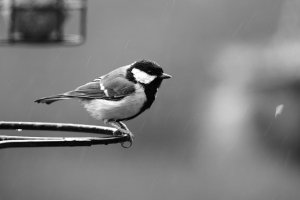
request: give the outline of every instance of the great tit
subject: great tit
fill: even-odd
[[[132,142],[134,136],[124,123],[122,122],[136,117],[146,110],[150,108],[155,99],[157,91],[163,80],[171,78],[171,76],[163,72],[163,69],[155,62],[147,60],[140,60],[133,63],[116,69],[102,76],[71,91],[56,95],[35,100],[35,102],[49,104],[60,100],[73,99],[77,99],[81,101],[83,105],[90,114],[93,117],[118,129],[122,135],[128,134]]]

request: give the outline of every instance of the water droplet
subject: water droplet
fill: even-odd
[[[285,105],[281,104],[277,106],[276,109],[275,114],[275,118],[279,115],[281,115],[283,111],[284,107],[284,106]]]
[[[18,132],[21,132],[23,130],[21,129],[17,129]]]

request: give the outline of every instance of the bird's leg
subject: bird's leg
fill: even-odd
[[[118,124],[123,128],[121,129],[125,129],[127,134],[130,136],[130,137],[132,141],[134,137],[134,135],[128,128],[125,123],[124,123],[120,121],[116,123],[120,123]]]
[[[116,128],[117,130],[118,128],[118,131],[124,134],[129,134],[127,128],[126,130],[127,126],[125,129],[123,125],[119,123],[120,122],[106,120],[105,122],[104,120],[104,123],[112,126]]]
[[[105,120],[104,123],[107,124],[108,124],[118,129],[118,131],[124,134],[128,134],[130,138],[130,144],[129,148],[130,147],[134,138],[134,135],[133,134],[127,127],[123,122],[117,121],[113,121]],[[125,146],[122,142],[122,146],[124,147],[128,147],[126,146]]]

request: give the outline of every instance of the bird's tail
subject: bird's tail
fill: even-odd
[[[62,100],[70,99],[71,97],[67,95],[63,94],[58,94],[60,95],[49,96],[51,97],[46,97],[35,100],[36,103],[41,103],[50,104],[57,101]]]

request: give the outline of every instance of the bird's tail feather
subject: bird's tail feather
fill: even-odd
[[[50,104],[57,101],[62,100],[70,99],[71,97],[64,94],[60,94],[58,95],[47,97],[41,98],[34,101],[37,103],[41,103]]]

